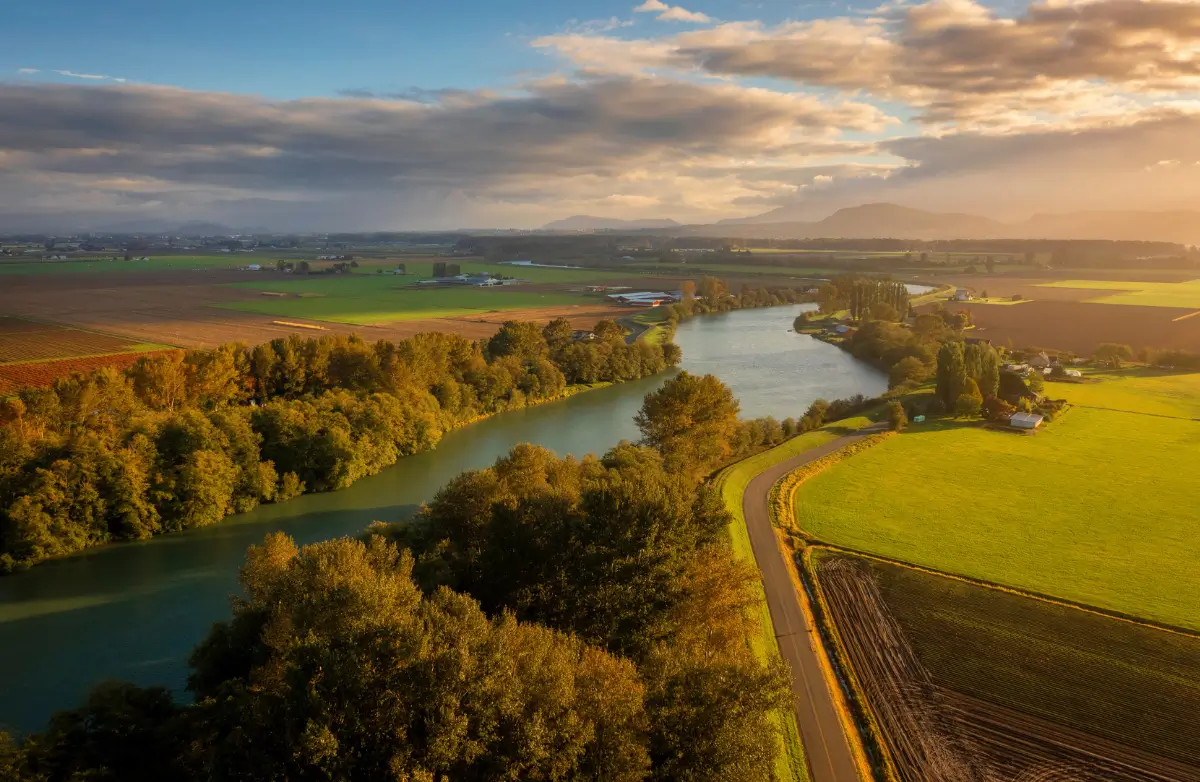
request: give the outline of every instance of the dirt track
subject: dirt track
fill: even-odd
[[[795,713],[813,782],[853,782],[860,779],[857,766],[831,691],[813,645],[808,623],[802,608],[784,553],[780,550],[769,512],[769,496],[772,486],[788,473],[877,431],[873,428],[842,437],[771,468],[754,477],[748,485],[743,500],[743,509],[754,555],[760,571],[773,626],[780,650],[792,673]]]

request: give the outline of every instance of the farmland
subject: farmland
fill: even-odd
[[[1180,316],[1190,314],[1191,310],[1146,306],[1114,306],[1084,302],[1034,299],[1019,306],[995,306],[990,304],[954,303],[948,305],[952,310],[967,309],[975,326],[972,336],[990,339],[994,344],[1019,348],[1036,346],[1073,351],[1082,355],[1090,355],[1100,343],[1113,342],[1131,345],[1135,349],[1145,348],[1195,350],[1200,344],[1200,316],[1177,321]],[[1059,289],[1068,294],[1078,294],[1073,290]]]
[[[1200,700],[1200,637],[1161,630],[1075,608],[884,562],[821,551],[814,556],[818,581],[848,663],[879,727],[901,780],[943,780],[1039,778],[1034,774],[1071,771],[1088,780],[1200,780],[1200,734],[1191,728]]]
[[[103,367],[112,367],[119,370],[126,369],[143,356],[151,353],[122,353],[118,354],[15,364],[0,364],[0,394],[13,391],[22,387],[50,386],[55,380],[67,377],[76,372],[86,374]]]
[[[539,308],[585,303],[580,295],[552,292],[532,292],[515,287],[509,290],[466,287],[440,288],[406,286],[389,277],[350,276],[322,279],[275,282],[267,286],[256,283],[245,283],[238,287],[269,287],[271,292],[291,294],[287,297],[260,296],[256,299],[219,303],[220,307],[290,318],[305,318],[359,325],[431,318],[443,318],[496,311]]]
[[[1133,367],[1127,369],[1090,374],[1090,378],[1104,382],[1078,384],[1052,383],[1047,385],[1047,394],[1055,398],[1064,398],[1073,404],[1110,410],[1131,411],[1156,415],[1200,419],[1200,374],[1194,373],[1183,374]]]
[[[1195,508],[1200,506],[1200,474],[1177,466],[1193,464],[1200,445],[1200,422],[1076,407],[1049,428],[1032,437],[1008,435],[953,421],[914,425],[905,433],[838,465],[805,483],[796,493],[796,516],[799,526],[823,541],[943,571],[1046,594],[1182,627],[1200,630],[1200,577],[1194,565],[1200,558],[1200,539],[1195,534]]]
[[[69,358],[97,356],[124,353],[134,353],[164,349],[165,345],[150,343],[140,343],[114,336],[50,323],[39,322],[10,317],[0,316],[0,364],[26,363]]]
[[[1099,280],[1071,280],[1043,283],[1043,287],[1078,289],[1105,293],[1088,300],[1092,303],[1189,309],[1200,310],[1200,280],[1181,282],[1142,282]]]

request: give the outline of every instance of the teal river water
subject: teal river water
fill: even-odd
[[[452,477],[465,470],[487,466],[518,442],[532,442],[562,453],[602,452],[622,439],[636,439],[637,432],[632,420],[645,394],[662,385],[665,375],[585,393],[564,401],[501,415],[448,434],[434,451],[405,458],[396,465],[339,492],[304,496],[286,503],[264,506],[211,527],[145,541],[100,548],[0,580],[0,724],[21,731],[39,730],[53,711],[77,705],[91,685],[110,677],[142,684],[163,684],[183,694],[187,654],[214,621],[226,617],[245,549],[269,532],[283,530],[302,544],[360,532],[370,521],[404,519]],[[789,331],[794,317],[810,304],[699,317],[680,326],[676,340],[683,350],[683,369],[717,375],[735,391],[745,416],[799,417],[813,399],[880,393],[886,388],[885,376],[834,347]]]

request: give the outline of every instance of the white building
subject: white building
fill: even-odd
[[[967,289],[957,289],[953,297],[955,301],[969,301],[973,298],[970,293]]]
[[[1031,430],[1037,429],[1044,421],[1044,416],[1039,414],[1018,412],[1012,415],[1010,419],[1010,425],[1016,428]]]

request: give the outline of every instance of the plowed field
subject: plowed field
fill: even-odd
[[[137,343],[118,337],[52,324],[42,323],[9,317],[0,317],[0,364],[42,361],[41,360],[101,355],[136,351]]]
[[[50,386],[56,379],[68,377],[75,372],[86,374],[102,367],[109,366],[119,369],[126,369],[141,357],[153,353],[142,353],[134,354],[119,354],[33,363],[0,365],[0,393],[11,393],[22,387],[37,387]]]
[[[817,555],[817,575],[851,667],[882,730],[884,742],[902,780],[991,780],[1060,779],[1200,781],[1200,735],[1194,717],[1200,709],[1200,637],[1156,628],[892,564],[841,555]]]

